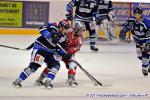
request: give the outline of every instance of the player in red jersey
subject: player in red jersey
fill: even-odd
[[[75,62],[76,58],[75,60],[75,53],[79,51],[83,43],[83,38],[82,34],[85,30],[83,26],[79,23],[78,22],[75,26],[75,29],[71,28],[70,29],[66,34],[66,35],[68,39],[66,46],[64,49],[68,52],[67,53],[72,55],[72,57],[70,59],[66,60],[62,58],[68,70],[68,78],[66,82],[66,84],[71,85],[69,86],[77,85],[78,85],[78,84],[75,79],[76,72],[77,66],[77,64]],[[36,84],[38,85],[42,85],[43,84],[43,80],[47,75],[48,71],[49,73],[49,68],[48,70],[47,66],[41,74],[40,77],[36,80]]]

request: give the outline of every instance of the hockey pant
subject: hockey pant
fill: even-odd
[[[52,80],[54,79],[57,72],[59,71],[60,67],[59,61],[56,60],[54,56],[54,54],[49,54],[51,53],[42,50],[34,49],[31,55],[31,60],[29,66],[22,71],[19,77],[20,80],[22,81],[29,77],[32,73],[33,73],[40,67],[41,67],[44,62],[45,62],[50,70],[47,75],[47,79],[48,77],[51,81]]]
[[[77,64],[73,61],[75,61],[75,58],[74,55],[71,59],[67,60],[63,59],[64,64],[65,62],[66,67],[68,70],[68,76],[75,76],[77,67]],[[42,80],[46,77],[49,72],[50,71],[48,67],[46,67],[43,71],[40,76],[41,81]]]

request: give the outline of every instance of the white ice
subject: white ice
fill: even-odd
[[[136,51],[134,43],[120,43],[117,45],[110,45],[106,42],[100,42],[96,45],[100,48],[98,53],[90,52],[88,43],[84,43],[82,48],[80,52],[76,54],[77,61],[90,73],[98,80],[104,84],[112,84],[112,86],[108,87],[94,86],[88,77],[78,68],[76,78],[79,85],[76,87],[68,87],[65,83],[67,76],[67,70],[65,67],[63,62],[60,62],[62,66],[55,79],[53,82],[54,88],[49,90],[42,87],[38,87],[34,85],[35,81],[38,77],[42,71],[45,66],[41,67],[38,71],[33,74],[26,80],[22,83],[23,87],[21,88],[14,88],[11,83],[16,79],[22,70],[27,67],[30,61],[30,57],[32,50],[28,51],[22,51],[16,50],[0,47],[0,100],[29,100],[27,99],[34,100],[48,100],[52,99],[71,100],[76,99],[81,100],[85,99],[89,100],[94,99],[107,100],[105,99],[114,100],[124,100],[129,99],[134,100],[132,99],[150,100],[150,76],[145,78],[142,74],[141,67],[141,63],[136,57]],[[28,35],[0,35],[0,44],[22,48],[25,48],[33,42],[37,36]],[[107,96],[105,95],[118,95],[116,96]],[[89,97],[90,93],[94,97]],[[136,96],[140,94],[142,96]]]

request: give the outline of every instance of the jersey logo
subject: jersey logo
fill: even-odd
[[[142,26],[140,26],[140,31],[143,31],[144,29],[144,27]]]
[[[65,37],[61,37],[59,41],[59,43],[61,43],[65,41],[67,39]]]
[[[38,54],[37,53],[34,59],[34,62],[40,65],[44,62],[44,57]]]

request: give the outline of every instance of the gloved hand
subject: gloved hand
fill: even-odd
[[[96,14],[95,18],[96,22],[97,26],[98,25],[102,24],[103,17],[101,16],[99,15],[101,14]]]
[[[73,17],[71,13],[70,14],[66,14],[66,18],[68,21],[72,21],[73,19]]]
[[[59,33],[53,33],[52,36],[52,43],[57,44],[59,41]]]
[[[63,59],[67,60],[71,59],[72,55],[73,54],[64,54],[63,57]]]
[[[145,52],[149,52],[150,50],[150,43],[146,43],[143,48],[144,53]]]

